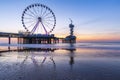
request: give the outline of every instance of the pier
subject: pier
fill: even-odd
[[[35,3],[37,4],[32,4],[26,7],[23,12],[22,15],[21,19],[23,27],[24,27],[25,31],[19,31],[18,33],[14,33],[0,32],[0,37],[4,37],[8,38],[8,44],[11,44],[11,38],[17,38],[17,43],[20,44],[53,44],[62,42],[63,43],[76,43],[76,36],[73,35],[73,31],[74,25],[73,26],[72,21],[70,18],[71,23],[69,25],[70,31],[70,35],[66,36],[68,37],[63,38],[55,37],[55,35],[51,33],[54,29],[56,25],[56,19],[55,15],[51,9],[45,5],[43,4]],[[42,15],[37,16],[39,15],[35,14],[36,12],[37,11],[30,12],[30,10],[35,10],[33,9],[37,10],[40,9],[40,10],[42,9],[48,12],[43,13],[41,12],[38,13]],[[49,12],[49,16],[47,16],[48,14]],[[34,13],[34,17],[33,15]],[[30,14],[27,14],[28,13]]]
[[[60,38],[54,36],[54,34],[48,35],[35,34],[29,35],[30,34],[26,35],[20,35],[19,33],[18,38],[18,44],[46,44],[59,43]]]
[[[54,36],[54,34],[48,35],[46,35],[42,34],[44,35],[38,34],[28,34],[16,33],[12,33],[0,32],[0,37],[4,38],[8,38],[8,44],[11,44],[11,39],[13,38],[17,38],[17,43],[20,44],[50,44],[62,42],[64,38],[59,38]]]

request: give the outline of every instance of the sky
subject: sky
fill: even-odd
[[[78,36],[77,37],[77,40],[83,42],[101,42],[120,42],[120,0],[0,0],[0,32],[17,32],[20,30],[25,30],[22,24],[21,19],[22,14],[24,10],[27,6],[32,4],[35,3],[39,3],[47,5],[54,13],[56,17],[56,24],[55,28],[52,33],[53,34],[60,37],[64,37],[68,35],[69,35],[69,26],[70,22],[69,18],[71,18],[75,27],[74,28],[74,35]]]

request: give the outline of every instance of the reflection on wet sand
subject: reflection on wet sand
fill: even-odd
[[[22,66],[24,66],[24,64],[27,60],[30,59],[32,63],[32,65],[34,65],[34,68],[36,69],[38,74],[41,72],[41,69],[43,69],[44,66],[44,64],[50,60],[50,62],[53,66],[52,67],[53,68],[52,71],[53,72],[52,75],[54,75],[52,76],[52,80],[58,80],[56,79],[56,64],[53,57],[52,52],[54,52],[54,50],[53,49],[46,49],[44,48],[44,49],[30,49],[29,51],[28,48],[23,50],[27,50],[27,51],[25,51],[25,54],[27,54],[27,55],[25,55],[25,57],[24,60],[21,63],[20,65],[21,65],[21,68],[24,68]],[[36,55],[35,51],[37,51],[39,55],[40,54],[40,51],[44,52],[44,55],[42,57],[41,56],[39,57]],[[38,50],[41,50],[38,52]],[[49,54],[49,56],[47,54]],[[55,50],[57,50],[55,49]],[[36,58],[36,57],[38,57]],[[39,58],[37,59],[37,58]],[[49,65],[48,66],[49,67]],[[41,61],[40,61],[41,60]],[[22,69],[21,70],[22,70]],[[38,79],[39,79],[39,78]]]
[[[69,51],[69,55],[70,59],[69,63],[71,67],[71,69],[72,69],[75,62],[74,59],[74,53],[76,50],[76,48],[75,48],[73,43],[69,44],[70,46],[71,47],[73,48],[71,49],[65,49]]]
[[[105,50],[100,49],[80,48],[75,48],[74,44],[70,44],[66,46],[69,48],[61,48],[63,49],[55,48],[36,48],[20,47],[15,49],[11,48],[10,49],[9,51],[2,51],[0,54],[0,80],[116,80],[120,79],[120,78],[118,75],[120,74],[119,70],[120,72],[120,59],[119,61],[120,54],[120,50],[113,50],[109,49]]]
[[[26,52],[28,55],[25,56],[25,57],[21,64],[22,66],[25,62],[25,60],[26,62],[28,58],[30,58],[34,65],[34,66],[38,67],[43,65],[47,59],[50,59],[53,64],[53,65],[55,69],[56,65],[52,55],[50,57],[48,56],[42,56],[44,57],[43,60],[42,59],[40,64],[35,57],[36,57],[36,56],[33,51],[31,52],[29,52],[29,53],[29,54],[28,53],[28,52]],[[50,53],[49,52],[45,50],[45,53],[44,54]],[[52,54],[51,51],[50,54]],[[29,56],[30,53],[31,54],[31,56],[30,54]]]
[[[47,78],[52,78],[52,80],[58,80],[57,75],[59,75],[57,71],[57,67],[56,62],[54,59],[55,55],[54,52],[60,49],[48,48],[34,48],[20,47],[16,48],[18,49],[13,49],[9,47],[9,49],[7,50],[1,51],[1,53],[0,53],[2,57],[0,58],[4,58],[5,62],[9,62],[7,63],[14,64],[15,61],[16,67],[19,67],[19,69],[14,71],[16,72],[15,74],[13,69],[11,76],[12,75],[15,75],[16,73],[20,75],[21,76],[19,76],[14,77],[16,76],[9,78],[11,77],[9,76],[6,78],[4,77],[8,75],[6,75],[3,77],[1,77],[1,72],[0,74],[0,78],[3,79],[7,79],[12,80],[17,78],[16,77],[17,77],[18,77],[17,79],[19,80],[19,79],[24,80],[28,79],[30,80],[30,76],[26,76],[26,73],[27,75],[29,71],[32,77],[33,75],[33,79],[38,80],[38,79],[45,80],[50,80]],[[74,64],[74,51],[77,49],[63,49],[61,50],[65,50],[69,51],[69,56],[70,61],[68,61],[72,69],[72,65]],[[44,76],[44,79],[43,77],[35,76],[39,74],[43,74],[41,75],[45,74],[49,76],[47,77]],[[6,63],[1,63],[0,61],[1,64],[10,65]],[[29,66],[28,67],[28,62],[31,65]],[[70,46],[74,47],[71,43]],[[13,58],[16,56],[18,58]],[[11,61],[7,59],[10,59],[11,57]],[[10,62],[12,61],[14,60],[14,62]],[[10,68],[12,68],[12,65],[11,66]],[[47,69],[46,67],[47,64]],[[51,70],[48,69],[50,68]],[[27,77],[26,79],[24,78]],[[35,72],[34,70],[35,68]],[[31,71],[32,69],[32,73]],[[50,71],[50,75],[49,73]],[[4,57],[3,56],[4,54]]]

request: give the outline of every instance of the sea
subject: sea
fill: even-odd
[[[50,44],[14,44],[0,43],[0,80],[120,80],[120,43],[115,42],[107,43],[100,42],[98,43],[76,43],[72,44],[68,43]]]

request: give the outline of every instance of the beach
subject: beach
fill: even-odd
[[[120,44],[118,43],[78,43],[74,44],[49,44],[48,43],[47,48],[45,44],[36,44],[26,45],[16,45],[14,44],[9,46],[11,50],[5,52],[1,52],[0,55],[0,80],[119,80],[120,78],[119,74],[120,74],[120,49]],[[6,48],[7,50],[8,45],[6,44],[2,44],[1,49]],[[16,51],[14,50],[17,49]]]

